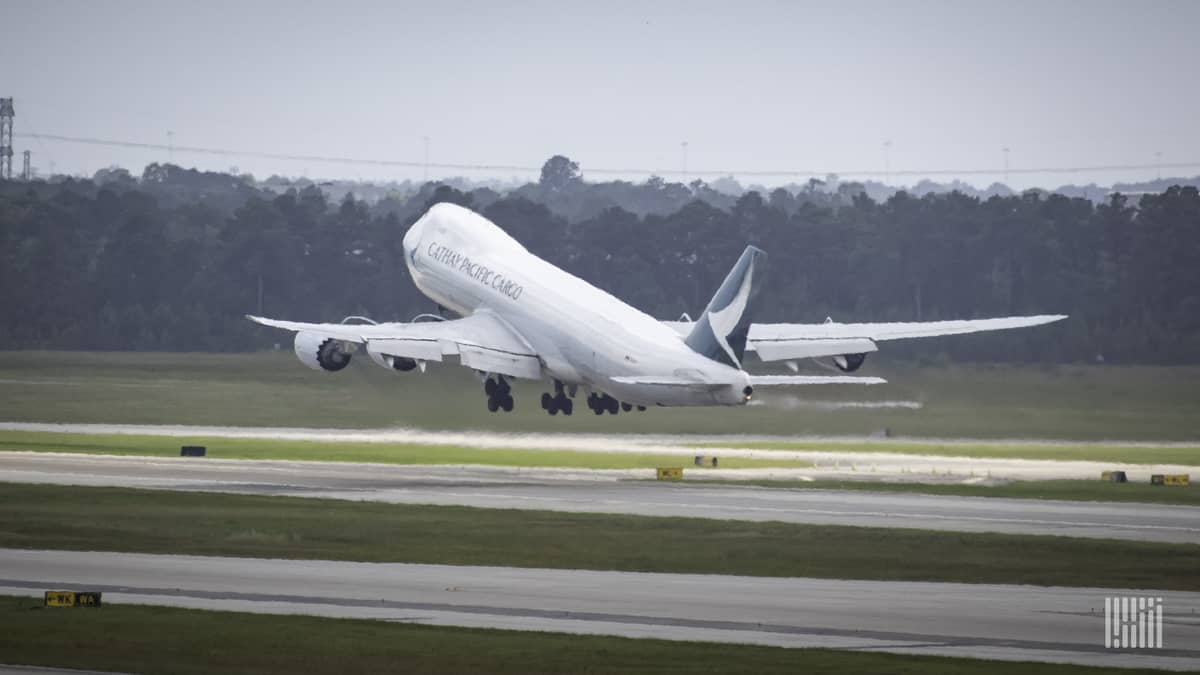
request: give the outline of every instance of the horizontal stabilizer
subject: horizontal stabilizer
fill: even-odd
[[[755,387],[788,386],[820,385],[831,384],[855,384],[866,385],[883,384],[887,381],[878,377],[842,376],[812,376],[790,375],[763,375],[755,376],[751,375],[750,379],[751,385]]]

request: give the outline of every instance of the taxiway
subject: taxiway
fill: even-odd
[[[487,567],[225,558],[112,553],[0,549],[0,594],[37,595],[48,589],[82,589],[103,591],[105,601],[284,614],[296,613],[450,625],[825,648],[1169,669],[1200,669],[1200,592],[1136,591],[1164,599],[1163,648],[1122,651],[1104,648],[1104,598],[1115,593],[1108,589],[780,578]]]
[[[652,470],[604,471],[463,466],[423,466],[356,463],[165,458],[22,452],[0,452],[0,482],[109,486],[283,496],[313,497],[406,504],[461,505],[477,507],[801,523],[1085,537],[1200,544],[1200,507],[1149,504],[943,496],[881,492],[762,488],[738,485],[671,483],[620,479],[653,477]]]

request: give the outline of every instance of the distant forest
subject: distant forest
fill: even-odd
[[[653,178],[643,183],[584,181],[576,164],[561,156],[548,160],[539,180],[501,192],[486,187],[465,191],[433,182],[374,198],[332,197],[316,183],[297,187],[255,183],[253,178],[152,163],[139,178],[119,169],[100,171],[94,178],[0,183],[0,347],[7,349],[239,351],[271,347],[284,335],[252,325],[242,315],[260,312],[289,319],[336,321],[349,314],[402,321],[434,308],[412,285],[403,262],[400,238],[429,205],[446,200],[475,209],[504,228],[536,254],[664,320],[699,312],[746,244],[753,243],[768,252],[768,277],[755,318],[760,321],[906,321],[1049,313],[1071,314],[1066,322],[1023,332],[952,339],[900,350],[900,355],[929,359],[1024,362],[1200,363],[1200,195],[1193,185],[1130,197],[1114,194],[1104,202],[1041,192],[983,198],[955,192],[914,197],[902,191],[882,201],[871,199],[860,184],[822,185],[731,195],[698,181],[686,185]]]

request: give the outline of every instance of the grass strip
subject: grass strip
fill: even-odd
[[[212,437],[179,437],[171,436],[0,431],[0,451],[66,452],[71,453],[178,457],[181,445],[205,445],[209,457],[225,459],[290,460],[388,463],[393,464],[469,464],[518,467],[546,467],[600,469],[630,469],[688,465],[692,457],[650,453],[612,453],[565,450],[489,449],[444,445],[301,441]],[[785,459],[722,458],[722,465],[732,468],[774,467],[809,467],[811,462]]]
[[[0,417],[6,421],[360,428],[486,429],[507,432],[556,431],[596,433],[751,434],[864,437],[886,427],[902,438],[1045,438],[1087,440],[1200,440],[1200,366],[1035,365],[925,365],[900,361],[909,350],[888,348],[881,357],[871,357],[863,374],[884,376],[890,384],[874,387],[783,388],[755,395],[763,405],[728,408],[655,408],[642,413],[594,416],[576,399],[578,413],[570,417],[546,415],[537,402],[548,383],[519,380],[513,383],[517,409],[504,415],[487,412],[481,385],[470,370],[451,363],[431,366],[429,374],[399,374],[376,366],[359,354],[347,369],[335,374],[314,372],[298,364],[283,334],[279,351],[250,354],[24,351],[0,352]],[[885,401],[919,402],[921,409],[836,407],[840,403],[879,403]],[[938,352],[936,345],[927,344],[917,351],[926,355]]]
[[[1177,446],[1088,444],[964,443],[930,441],[922,442],[890,441],[861,442],[823,441],[785,441],[738,441],[694,443],[692,447],[708,449],[715,448],[833,452],[880,453],[999,459],[1016,459],[1107,462],[1137,464],[1174,464],[1200,467],[1200,445]]]
[[[131,605],[107,605],[98,610],[43,610],[40,599],[0,596],[0,654],[6,663],[98,670],[186,675],[212,673],[307,674],[402,673],[452,674],[631,673],[833,673],[856,672],[938,675],[952,673],[975,675],[1019,671],[1035,675],[1061,673],[1124,675],[1128,670],[1051,664],[999,662],[970,659],[740,645],[434,626],[380,621],[243,613]]]
[[[1027,499],[1122,502],[1200,506],[1200,483],[1193,483],[1187,486],[1155,486],[1144,483],[1129,483],[1119,484],[1101,481],[1065,480],[1021,481],[995,485],[985,485],[902,483],[867,481],[795,480],[690,480],[686,483],[708,483],[790,489],[852,490],[874,492],[894,492],[938,495]]]
[[[285,497],[268,497],[111,488],[0,484],[0,546],[14,548],[84,550],[253,557],[775,576],[1200,590],[1199,546],[1080,538],[811,525],[440,506],[417,506]]]

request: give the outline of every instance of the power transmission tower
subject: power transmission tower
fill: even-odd
[[[12,148],[14,107],[12,97],[8,98],[0,98],[0,180],[12,180],[12,168],[11,164],[13,152]]]
[[[423,138],[424,150],[423,175],[423,182],[428,182],[429,178],[428,174],[429,170],[429,149],[430,137],[427,135],[422,137]]]
[[[892,140],[886,140],[883,144],[884,157],[885,179],[884,183],[886,185],[890,184],[890,149],[892,145]]]
[[[31,162],[31,151],[25,150],[23,153],[23,162],[22,179],[27,182],[32,179]]]

